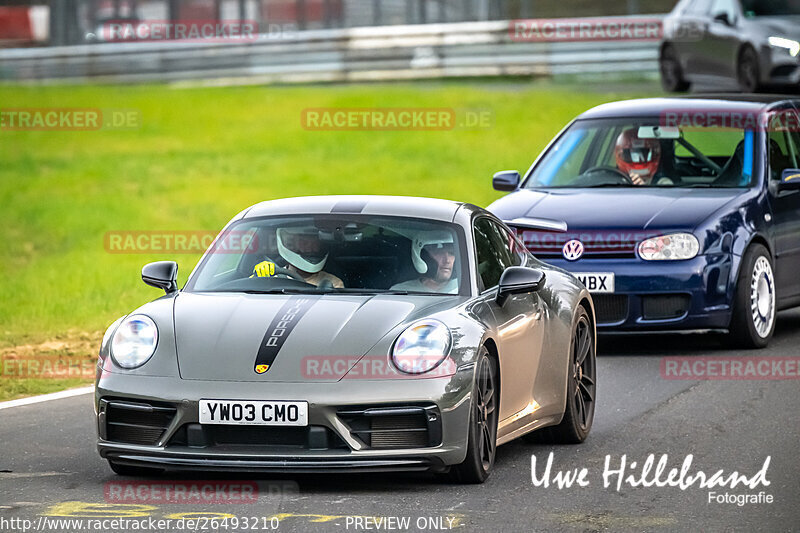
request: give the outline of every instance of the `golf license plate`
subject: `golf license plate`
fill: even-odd
[[[573,274],[586,286],[590,293],[611,293],[615,292],[615,273],[597,273],[577,272]]]
[[[204,399],[199,401],[199,419],[201,424],[255,425],[294,426],[308,426],[308,402],[278,401],[245,401]]]

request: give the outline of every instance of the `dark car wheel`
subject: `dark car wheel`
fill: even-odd
[[[489,475],[494,463],[496,451],[499,397],[496,363],[489,353],[485,346],[481,346],[476,368],[476,379],[473,391],[466,459],[460,464],[453,466],[450,472],[453,479],[463,483],[483,483]]]
[[[117,463],[111,460],[108,460],[110,468],[117,474],[123,476],[130,476],[141,477],[156,476],[163,473],[163,469],[143,467],[134,466]]]
[[[737,69],[737,76],[740,89],[746,93],[753,93],[758,91],[760,87],[759,78],[759,60],[756,51],[750,47],[745,47],[740,54]]]
[[[527,441],[563,444],[575,444],[583,442],[589,434],[593,422],[596,394],[596,351],[593,329],[587,312],[583,307],[579,306],[573,329],[573,336],[571,346],[571,356],[567,387],[567,399],[564,416],[560,424],[538,430],[526,437]]]
[[[662,87],[667,92],[684,92],[689,90],[691,84],[684,79],[682,70],[675,50],[670,46],[665,46],[661,54],[659,65],[660,70]]]
[[[733,308],[733,314],[730,326],[730,339],[735,347],[760,348],[767,346],[774,332],[776,309],[776,292],[772,259],[768,251],[763,245],[755,244],[748,249],[742,261],[738,277]]]

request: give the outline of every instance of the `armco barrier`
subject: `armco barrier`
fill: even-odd
[[[46,48],[0,50],[0,80],[8,82],[57,83],[113,83],[202,81],[208,83],[273,83],[388,80],[453,77],[524,75],[544,76],[580,73],[615,75],[628,73],[653,77],[657,72],[658,40],[642,41],[623,40],[556,42],[530,42],[511,39],[508,21],[479,22],[373,27],[310,31],[265,35],[251,41],[210,43],[171,41],[108,43]]]

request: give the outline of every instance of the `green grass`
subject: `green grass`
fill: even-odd
[[[140,266],[154,260],[175,259],[180,265],[179,282],[184,283],[199,255],[143,254],[122,255],[106,253],[102,238],[108,230],[219,230],[233,215],[256,202],[288,196],[330,194],[394,194],[466,200],[484,206],[501,195],[491,189],[490,177],[498,169],[526,169],[545,144],[574,116],[595,104],[645,94],[606,94],[588,90],[461,82],[378,85],[173,89],[164,86],[0,87],[0,107],[59,107],[132,108],[142,111],[142,127],[132,131],[34,132],[0,131],[0,320],[0,348],[47,341],[74,332],[101,332],[111,321],[160,294],[140,281]],[[300,113],[306,107],[417,107],[488,108],[494,112],[494,124],[490,129],[418,132],[308,131],[301,128]],[[0,397],[8,397],[13,389],[0,379]],[[35,392],[61,387],[54,382],[37,387]]]

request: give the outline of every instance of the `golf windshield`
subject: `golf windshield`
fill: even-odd
[[[623,119],[579,120],[572,124],[547,151],[526,181],[526,188],[570,187],[574,188],[611,187],[700,187],[723,188],[748,187],[752,181],[755,144],[754,130],[727,126],[724,122],[725,117],[712,117],[686,117],[679,114],[673,117],[675,125],[665,125],[663,119]],[[750,117],[731,118],[731,124],[740,125]]]
[[[408,218],[359,215],[307,215],[254,218],[235,223],[219,236],[186,286],[187,291],[241,292],[256,293],[387,293],[410,294],[466,294],[468,290],[464,268],[465,246],[461,228],[451,223]]]

